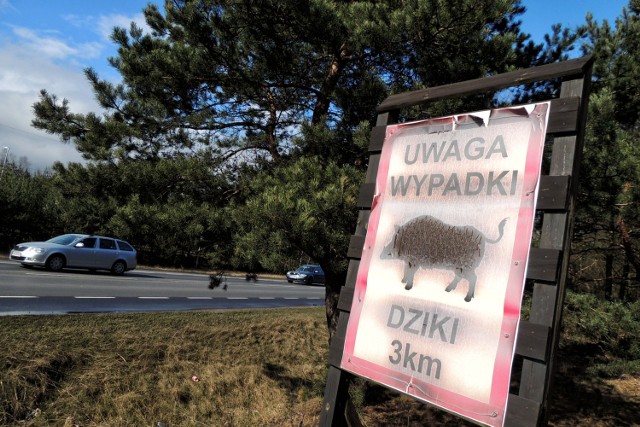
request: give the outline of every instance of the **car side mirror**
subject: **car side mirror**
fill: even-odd
[[[75,243],[75,247],[79,248],[83,248],[85,246],[84,243],[80,242],[76,244]]]

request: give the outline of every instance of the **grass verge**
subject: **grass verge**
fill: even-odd
[[[0,316],[0,425],[15,426],[318,426],[326,375],[327,337],[323,307],[250,311],[196,312],[47,316]],[[595,344],[570,333],[561,346],[556,384],[550,403],[550,424],[554,426],[640,426],[640,378],[636,375],[624,375],[607,379],[594,376],[588,368],[593,362]],[[365,427],[433,425],[466,426],[470,424],[376,385],[358,380],[352,392]],[[567,326],[575,324],[569,309]],[[585,353],[585,344],[592,350]]]
[[[54,316],[0,317],[1,342],[0,369],[0,425],[63,426],[153,426],[165,424],[171,426],[282,426],[317,425],[326,372],[324,367],[327,354],[327,335],[323,309],[290,309],[282,310]]]

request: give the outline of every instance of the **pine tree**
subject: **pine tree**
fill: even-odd
[[[593,290],[609,299],[614,298],[614,287],[618,289],[617,297],[623,299],[632,297],[627,291],[639,285],[640,257],[640,247],[637,243],[640,233],[638,220],[640,212],[640,147],[637,143],[639,137],[640,107],[640,1],[632,0],[612,28],[606,20],[600,25],[589,14],[585,27],[586,37],[583,47],[584,53],[593,54],[595,59],[594,76],[587,127],[576,227],[575,281],[604,283],[603,287],[597,287]],[[634,284],[631,280],[635,271]]]
[[[186,154],[208,158],[221,167],[214,172],[225,174],[236,187],[226,202],[245,216],[237,219],[237,260],[273,268],[299,251],[321,263],[330,276],[327,286],[327,313],[330,329],[334,327],[338,291],[344,282],[348,236],[353,232],[358,176],[366,166],[366,134],[375,117],[375,108],[388,94],[486,76],[546,61],[563,53],[545,51],[520,32],[518,17],[524,10],[520,0],[398,0],[354,2],[319,0],[243,0],[175,0],[166,2],[164,12],[152,3],[143,11],[151,32],[147,34],[135,26],[114,29],[112,38],[118,47],[118,55],[109,61],[123,77],[120,85],[103,81],[92,68],[85,71],[105,114],[72,114],[67,101],[43,90],[35,108],[34,126],[60,136],[63,141],[73,143],[88,161],[119,165],[138,161],[165,162]],[[476,109],[494,104],[490,95],[431,108],[432,115],[450,108]],[[270,243],[269,249],[256,251],[266,242]]]

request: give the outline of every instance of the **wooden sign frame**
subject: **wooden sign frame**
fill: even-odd
[[[593,60],[590,55],[581,58],[493,76],[390,96],[379,105],[377,122],[371,133],[369,149],[370,156],[366,178],[361,187],[358,203],[359,213],[355,234],[351,238],[347,255],[350,260],[347,277],[341,292],[338,305],[339,315],[337,331],[332,340],[329,356],[329,367],[320,422],[321,426],[348,426],[361,425],[351,410],[346,410],[349,404],[348,391],[354,375],[340,369],[346,331],[353,298],[355,285],[374,193],[378,167],[387,125],[396,123],[402,109],[438,100],[494,91],[529,83],[562,79],[559,97],[551,100],[547,137],[552,139],[551,163],[548,174],[541,176],[536,210],[543,213],[541,235],[538,245],[530,250],[527,278],[533,285],[529,319],[520,321],[516,344],[514,364],[519,362],[519,378],[511,378],[516,384],[509,395],[504,425],[521,427],[546,425],[548,418],[548,398],[554,370],[554,363],[559,341],[573,227],[579,168],[581,162]]]

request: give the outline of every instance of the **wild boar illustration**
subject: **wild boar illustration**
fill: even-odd
[[[507,218],[503,219],[498,226],[499,236],[493,240],[489,239],[473,226],[456,226],[448,224],[432,216],[424,215],[410,220],[401,226],[396,226],[396,230],[390,243],[382,250],[381,259],[399,259],[405,261],[403,281],[407,290],[412,289],[415,272],[420,268],[429,269],[443,269],[452,270],[455,274],[455,278],[446,288],[447,293],[455,289],[462,278],[467,279],[469,286],[465,301],[469,302],[474,296],[477,278],[475,270],[483,258],[486,243],[495,244],[502,239]]]

